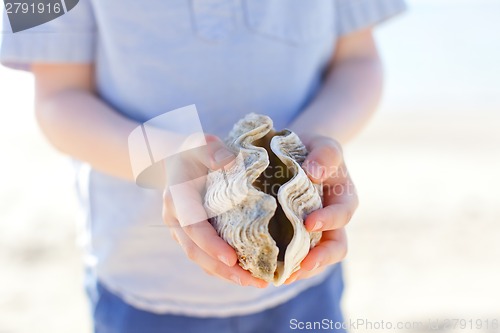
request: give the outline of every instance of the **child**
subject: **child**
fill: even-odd
[[[35,74],[36,116],[41,129],[56,148],[78,160],[78,194],[86,210],[90,238],[88,245],[88,290],[92,301],[95,332],[219,332],[278,332],[301,331],[305,324],[327,319],[331,324],[325,330],[344,331],[339,304],[343,287],[341,265],[347,247],[344,228],[357,206],[357,197],[347,174],[340,147],[358,133],[375,109],[380,94],[382,79],[381,68],[372,32],[373,25],[402,11],[405,7],[402,0],[191,0],[151,1],[81,0],[74,9],[54,20],[23,32],[11,33],[6,15],[0,48],[2,63],[11,67],[28,69]],[[196,104],[204,130],[223,138],[235,122],[250,111],[270,115],[276,129],[289,128],[298,134],[311,151],[304,166],[311,180],[329,189],[340,187],[341,191],[325,191],[324,208],[309,215],[305,223],[307,229],[324,231],[322,240],[308,255],[286,285],[278,287],[269,286],[238,266],[235,251],[220,238],[205,220],[198,227],[185,226],[173,207],[167,190],[164,200],[161,190],[144,189],[135,184],[128,151],[128,136],[140,124],[164,113],[191,104]],[[215,136],[206,137],[221,150],[210,157],[218,163],[227,163],[233,156]],[[200,156],[192,156],[193,164]]]

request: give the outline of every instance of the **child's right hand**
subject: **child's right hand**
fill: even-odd
[[[167,182],[164,193],[163,210],[163,220],[170,228],[172,237],[179,243],[190,260],[194,261],[207,273],[233,282],[243,286],[253,286],[262,288],[267,286],[267,282],[256,278],[237,264],[237,256],[235,250],[222,239],[207,219],[207,215],[203,206],[203,195],[206,177],[209,169],[216,170],[232,162],[236,156],[226,148],[220,139],[212,135],[205,135],[207,145],[202,147],[189,150],[168,161],[166,166],[167,174]]]

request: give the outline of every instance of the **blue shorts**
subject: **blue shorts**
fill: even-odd
[[[340,301],[343,288],[341,264],[336,266],[326,280],[320,284],[304,291],[291,300],[276,307],[254,314],[239,316],[219,318],[204,318],[165,314],[156,314],[138,309],[126,303],[119,297],[108,290],[101,284],[97,282],[96,291],[91,298],[93,309],[94,333],[199,333],[248,333],[252,332],[267,333],[296,332],[345,332],[345,330],[335,328],[335,323],[343,323],[343,318],[340,307]],[[306,328],[309,321],[311,326],[316,322],[316,329]]]

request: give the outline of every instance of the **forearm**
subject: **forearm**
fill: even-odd
[[[310,134],[327,136],[333,138],[341,143],[345,143],[355,136],[364,126],[374,112],[381,96],[382,84],[382,67],[378,56],[374,55],[366,57],[358,57],[351,59],[346,59],[333,64],[328,72],[322,87],[314,99],[293,122],[290,127],[296,132],[305,136]]]
[[[89,163],[96,169],[114,176],[129,180],[133,180],[128,151],[128,135],[139,124],[121,115],[106,104],[96,96],[90,92],[78,89],[68,89],[45,96],[36,96],[36,113],[39,126],[52,145],[62,152],[75,158]]]

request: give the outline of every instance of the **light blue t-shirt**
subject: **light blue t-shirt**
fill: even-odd
[[[224,137],[235,122],[250,111],[269,115],[278,129],[284,128],[297,116],[318,90],[325,68],[335,49],[336,40],[341,36],[378,23],[402,11],[405,7],[403,0],[173,0],[166,1],[81,0],[77,6],[66,14],[46,24],[15,34],[11,32],[4,14],[4,31],[0,36],[0,61],[9,66],[27,69],[32,62],[71,63],[95,63],[98,92],[101,98],[123,115],[142,122],[179,107],[196,104],[205,131]],[[307,288],[322,281],[324,275],[285,286],[262,289],[242,288],[206,274],[195,264],[187,259],[180,247],[171,237],[161,218],[162,196],[160,191],[145,189],[81,165],[79,169],[79,193],[87,215],[89,264],[102,283],[132,305],[152,312],[182,314],[197,316],[226,316],[253,313],[283,303]]]

